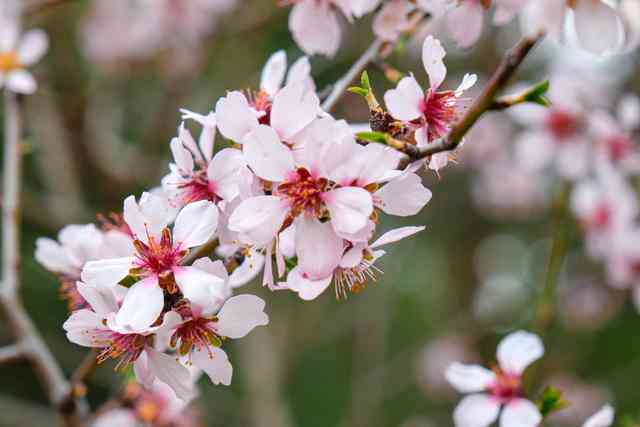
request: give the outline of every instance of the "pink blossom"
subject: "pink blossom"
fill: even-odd
[[[478,365],[468,365],[457,363],[450,365],[445,374],[447,379],[458,392],[470,394],[461,401],[454,411],[453,417],[456,427],[486,427],[494,423],[500,414],[500,426],[518,425],[524,427],[535,427],[542,421],[542,417],[536,405],[525,397],[522,380],[522,376],[526,368],[541,357],[544,353],[544,348],[539,336],[523,331],[518,331],[507,336],[499,343],[497,351],[498,366],[492,371]]]
[[[473,86],[477,80],[477,76],[467,74],[458,88],[454,91],[438,91],[446,76],[447,71],[443,61],[446,54],[439,40],[429,36],[424,41],[422,53],[423,64],[429,77],[430,87],[425,93],[413,76],[403,78],[398,84],[397,88],[387,91],[384,97],[388,110],[394,118],[405,122],[415,129],[415,137],[418,147],[422,147],[446,135],[458,118],[463,104],[461,98],[465,91]],[[442,153],[432,156],[428,167],[436,171],[447,165],[448,153]]]

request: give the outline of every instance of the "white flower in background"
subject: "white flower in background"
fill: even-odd
[[[438,91],[446,76],[447,70],[443,61],[446,53],[438,39],[428,36],[423,43],[422,52],[422,62],[429,77],[430,85],[429,89],[425,92],[412,75],[404,78],[398,83],[397,88],[387,91],[384,96],[385,102],[390,113],[393,117],[406,123],[407,127],[415,129],[415,137],[418,147],[423,147],[439,138],[445,136],[459,117],[464,105],[462,95],[477,82],[476,74],[466,74],[460,86],[455,90]],[[447,165],[449,153],[434,154],[429,161],[429,168],[437,171]]]
[[[611,405],[607,404],[595,414],[588,419],[583,425],[583,427],[610,427],[613,423],[615,415],[615,410]]]
[[[37,88],[37,82],[27,68],[38,62],[44,55],[48,48],[48,38],[44,31],[38,29],[28,31],[21,36],[17,20],[4,16],[0,16],[0,88],[4,87],[13,92],[23,94],[33,94]]]
[[[523,331],[518,331],[507,336],[498,344],[497,353],[498,366],[492,371],[478,365],[469,365],[454,363],[446,370],[445,375],[450,384],[460,393],[470,393],[455,408],[453,416],[456,427],[487,427],[495,422],[499,417],[501,426],[536,427],[543,419],[536,405],[525,397],[522,380],[524,369],[544,355],[544,348],[539,336]]]
[[[373,31],[376,36],[384,40],[392,42],[397,40],[402,33],[410,28],[409,14],[413,9],[413,5],[406,0],[392,0],[384,4],[384,5],[374,18],[373,23]]]
[[[289,16],[289,28],[295,41],[304,52],[310,55],[318,54],[331,57],[337,53],[341,40],[341,30],[338,15],[339,10],[350,22],[355,18],[359,18],[375,9],[381,0],[292,0],[284,3],[293,3],[294,5]]]

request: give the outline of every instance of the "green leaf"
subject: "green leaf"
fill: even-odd
[[[387,136],[385,133],[373,131],[366,131],[364,132],[360,132],[356,134],[356,137],[361,140],[377,142],[385,144],[387,143]]]
[[[550,101],[545,96],[549,90],[550,86],[549,80],[545,80],[532,87],[524,97],[524,101],[538,104],[547,107],[551,105]]]
[[[366,70],[362,73],[361,77],[360,82],[361,80],[361,85],[362,89],[366,90],[367,92],[371,91],[371,87],[368,74]]]
[[[297,265],[298,264],[298,260],[297,257],[292,257],[294,258],[285,258],[285,263],[286,271],[289,272],[294,269]]]
[[[349,92],[362,96],[363,98],[367,98],[369,91],[361,87],[355,86],[354,87],[350,87],[346,90]]]
[[[554,412],[564,409],[569,406],[569,402],[564,399],[562,391],[557,389],[552,386],[547,386],[543,391],[540,397],[538,398],[537,403],[538,408],[543,417],[545,417]]]

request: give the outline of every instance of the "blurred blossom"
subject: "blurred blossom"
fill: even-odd
[[[489,163],[474,180],[471,188],[474,201],[483,213],[491,217],[499,219],[528,219],[537,215],[547,208],[549,200],[549,183],[547,177],[534,171],[529,171],[522,168],[514,167],[512,162],[506,161],[501,161],[494,163]]]
[[[164,50],[175,50],[183,60],[189,55],[181,55],[191,51],[197,46],[201,39],[214,31],[221,16],[227,13],[237,4],[236,0],[128,0],[108,1],[94,0],[81,28],[82,46],[89,58],[100,63],[114,63],[120,61],[139,61],[148,59]]]
[[[585,421],[600,409],[604,403],[608,401],[609,397],[607,391],[601,387],[586,383],[578,378],[566,374],[562,374],[548,379],[544,384],[549,384],[562,391],[565,399],[571,404],[568,407],[560,411],[553,413],[549,418],[550,423],[570,427],[582,425]]]
[[[488,277],[482,282],[474,297],[473,309],[475,316],[482,320],[489,321],[499,321],[502,319],[513,319],[523,308],[526,303],[531,293],[529,288],[525,282],[519,277],[509,274],[496,274]]]
[[[494,113],[483,116],[479,121],[469,132],[466,137],[468,143],[463,146],[459,153],[460,166],[472,168],[476,170],[481,170],[486,167],[491,163],[495,162],[506,156],[509,150],[507,145],[512,137],[514,130],[514,126],[503,113]]]
[[[91,425],[91,427],[111,427],[115,426],[122,427],[143,427],[143,424],[138,422],[132,409],[112,409],[99,415]]]
[[[446,380],[444,373],[452,360],[457,360],[468,363],[480,360],[479,356],[473,348],[471,338],[458,335],[449,335],[437,338],[430,341],[420,354],[417,363],[417,370],[418,384],[423,390],[427,396],[442,399],[450,399],[455,396],[455,392],[453,388]]]
[[[558,307],[560,307],[558,313],[562,321],[566,327],[572,330],[583,330],[590,331],[599,329],[616,314],[617,314],[622,305],[622,300],[611,290],[591,278],[580,276],[561,285],[558,296],[559,300]]]

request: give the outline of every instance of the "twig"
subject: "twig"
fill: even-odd
[[[208,241],[204,244],[198,247],[194,250],[186,257],[182,260],[181,265],[191,265],[196,260],[201,257],[206,256],[214,250],[219,246],[219,240],[216,236]]]
[[[0,363],[6,363],[18,360],[23,357],[23,352],[18,345],[9,345],[0,349]]]
[[[21,189],[22,157],[20,142],[21,125],[19,104],[15,94],[5,90],[4,96],[5,138],[2,214],[2,228],[3,232],[2,247],[2,256],[3,276],[0,291],[0,303],[6,311],[8,323],[17,341],[16,346],[32,364],[40,379],[48,395],[50,402],[59,410],[67,426],[81,426],[75,415],[75,405],[61,406],[69,391],[69,386],[60,367],[41,337],[23,306],[18,294],[20,265],[20,250],[19,239],[20,219],[19,202]]]
[[[459,121],[444,138],[438,140],[421,148],[409,147],[405,153],[407,157],[401,163],[402,168],[412,161],[422,159],[437,153],[454,150],[460,144],[467,133],[483,114],[492,108],[498,92],[503,89],[535,45],[543,38],[545,34],[541,33],[536,36],[530,37],[524,37],[507,53],[496,71],[481,93]]]
[[[391,53],[395,44],[378,38],[376,38],[355,63],[350,68],[345,75],[334,84],[330,93],[322,104],[322,109],[327,112],[333,110],[342,97],[346,92],[351,83],[362,74],[365,69],[371,62],[388,57]],[[427,16],[422,11],[416,11],[409,19],[409,25],[406,34],[410,34],[414,32],[420,22]]]

